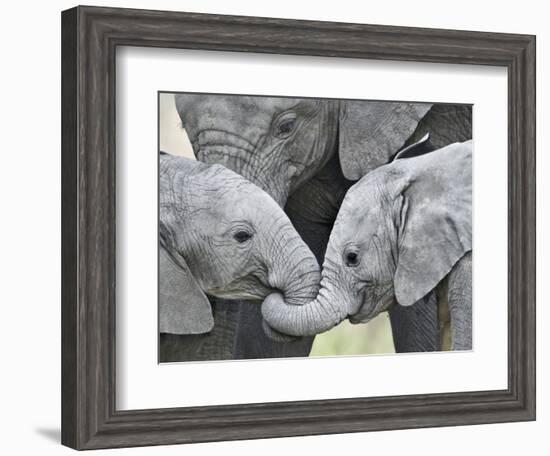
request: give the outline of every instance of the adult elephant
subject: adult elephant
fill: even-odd
[[[346,191],[357,180],[370,171],[386,163],[403,147],[414,142],[429,132],[433,145],[437,147],[471,138],[471,107],[466,105],[361,101],[300,98],[195,94],[176,94],[175,99],[176,107],[198,160],[208,163],[219,163],[240,174],[270,194],[285,210],[295,227],[322,265],[331,229]],[[416,304],[405,309],[397,308],[389,312],[396,351],[430,351],[440,349],[436,302],[431,295]],[[280,356],[277,344],[265,336],[260,340],[250,338],[250,329],[262,324],[260,308],[254,304],[239,302],[234,315],[226,317],[235,320],[233,357],[244,358]],[[313,338],[309,338],[309,343],[296,349],[294,356],[308,356]]]

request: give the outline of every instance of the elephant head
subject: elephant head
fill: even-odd
[[[161,154],[159,174],[159,236],[160,240],[159,259],[159,286],[160,332],[176,334],[198,334],[210,331],[214,323],[210,304],[206,295],[229,299],[262,299],[274,290],[279,290],[292,305],[300,305],[312,299],[318,290],[320,276],[318,262],[295,230],[284,212],[269,195],[239,175],[219,165],[209,165],[180,157]]]
[[[472,246],[471,235],[471,199],[472,171],[471,156],[472,142],[453,144],[429,153],[424,144],[403,150],[392,163],[378,168],[364,177],[349,190],[345,197],[331,233],[323,265],[321,285],[317,298],[308,304],[300,306],[288,305],[281,294],[275,293],[268,296],[262,306],[262,314],[268,324],[279,331],[292,335],[311,335],[327,330],[347,317],[354,323],[365,322],[397,303],[402,306],[410,306],[433,290]]]
[[[175,98],[176,108],[192,144],[197,159],[207,163],[219,163],[240,174],[266,191],[282,206],[286,203],[288,196],[322,169],[338,150],[343,173],[347,179],[356,180],[373,169],[386,163],[407,141],[432,105],[425,103],[405,103],[252,96],[189,94],[177,94]]]

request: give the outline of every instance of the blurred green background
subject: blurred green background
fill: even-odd
[[[366,324],[351,324],[346,320],[341,323],[329,331],[316,336],[310,355],[311,356],[355,355],[360,354],[395,353],[388,312],[384,312]]]
[[[388,313],[384,312],[366,324],[353,325],[346,320],[329,331],[316,336],[310,356],[327,356],[390,353],[395,352]],[[160,149],[171,154],[194,158],[191,145],[183,128],[175,107],[173,94],[164,93],[159,95],[159,114],[160,118],[159,125],[160,130],[159,135]]]

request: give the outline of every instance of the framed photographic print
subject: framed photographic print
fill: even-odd
[[[62,12],[62,443],[77,449],[89,449],[533,420],[535,416],[535,40],[534,36],[90,7],[78,7]]]

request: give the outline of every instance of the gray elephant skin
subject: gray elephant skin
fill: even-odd
[[[258,308],[265,297],[274,290],[280,290],[294,305],[302,305],[315,297],[319,286],[320,268],[313,254],[297,233],[285,213],[269,195],[239,175],[220,165],[209,165],[185,158],[161,154],[159,174],[159,325],[161,336],[160,362],[179,360],[182,356],[187,360],[216,359],[230,359],[235,354],[226,348],[233,343],[233,328],[227,326],[230,321],[223,311],[214,316],[208,296],[225,300],[242,299],[253,300]],[[284,354],[287,349],[293,350],[307,342],[294,340],[287,343],[278,343],[280,352]],[[249,334],[263,335],[262,325],[249,329]],[[225,308],[235,304],[230,301],[224,301]]]
[[[285,211],[300,235],[322,265],[330,233],[345,193],[354,182],[370,171],[389,162],[398,151],[430,132],[432,143],[437,147],[471,138],[471,106],[460,105],[362,101],[227,95],[193,94],[175,94],[176,107],[198,161],[221,164],[243,176],[267,192]],[[395,347],[398,352],[439,350],[437,308],[433,299],[427,299],[408,308],[396,307],[390,313]],[[232,349],[235,358],[252,358],[281,356],[279,345],[266,338],[256,339],[255,328],[263,323],[258,306],[242,301],[230,308],[236,312],[225,316],[238,331],[234,332]],[[309,338],[309,344],[294,348],[293,356],[308,356],[313,338]],[[214,305],[214,312],[229,307]],[[287,348],[285,357],[292,351]]]
[[[396,306],[408,307],[434,290],[439,296],[439,313],[444,324],[446,319],[450,320],[451,350],[470,350],[472,345],[471,270],[472,229],[472,141],[466,141],[419,155],[412,149],[407,149],[392,162],[369,173],[351,188],[345,197],[330,237],[322,271],[321,289],[316,300],[302,306],[288,306],[281,294],[275,293],[267,297],[262,306],[262,312],[267,323],[282,332],[293,335],[310,335],[326,331],[347,317],[353,323],[367,322],[381,312]]]

